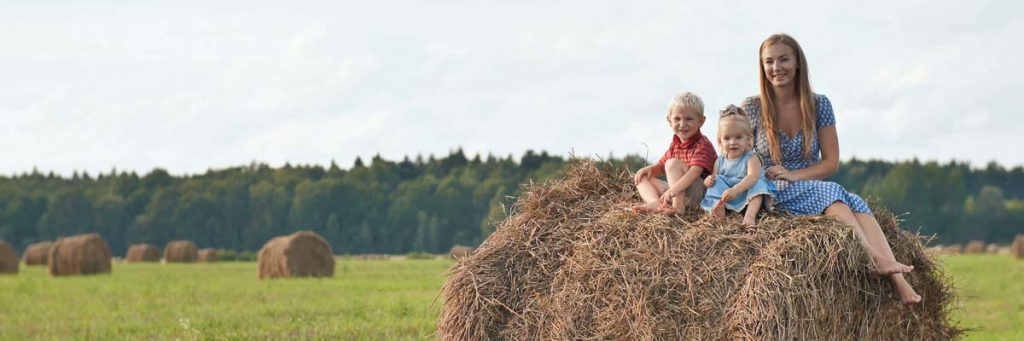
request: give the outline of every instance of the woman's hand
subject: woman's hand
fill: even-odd
[[[642,181],[646,180],[651,174],[651,169],[648,165],[648,167],[644,167],[637,171],[635,175],[634,182],[635,180],[635,185],[639,185]]]
[[[715,174],[712,174],[705,178],[704,183],[705,188],[710,188],[714,185],[715,181]]]
[[[792,182],[798,180],[795,175],[795,173],[783,167],[778,165],[770,166],[766,171],[766,178],[773,180],[783,180]]]

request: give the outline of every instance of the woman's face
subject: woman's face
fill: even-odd
[[[761,56],[761,60],[765,76],[774,87],[783,87],[792,85],[797,73],[797,59],[793,49],[787,45],[782,43],[776,43],[766,47],[762,52]]]

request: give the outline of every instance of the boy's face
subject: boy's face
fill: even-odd
[[[705,120],[705,118],[700,112],[693,108],[676,106],[672,110],[667,119],[670,127],[677,136],[682,140],[688,139],[696,135],[703,124]]]

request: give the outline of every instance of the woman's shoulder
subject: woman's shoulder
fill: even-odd
[[[760,109],[760,95],[754,95],[745,98],[742,100],[739,106],[748,112],[752,109]]]

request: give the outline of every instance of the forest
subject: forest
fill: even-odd
[[[477,245],[492,232],[527,182],[541,182],[559,174],[572,158],[527,151],[520,158],[476,155],[470,158],[459,148],[442,157],[420,156],[393,162],[374,155],[367,163],[358,157],[351,167],[287,164],[275,168],[263,163],[208,171],[202,174],[174,176],[159,168],[139,176],[136,172],[112,170],[104,175],[76,172],[69,177],[34,170],[23,174],[0,176],[0,240],[8,241],[20,251],[29,243],[86,232],[97,232],[105,238],[116,255],[123,254],[129,245],[142,242],[163,245],[170,240],[189,239],[199,246],[241,251],[257,251],[269,238],[299,230],[314,230],[327,238],[337,254],[443,252],[455,244]],[[965,162],[849,160],[844,162],[830,179],[903,215],[905,228],[939,238],[934,243],[960,243],[974,239],[1007,244],[1015,234],[1024,233],[1024,167],[1006,168],[994,162],[978,169]],[[605,157],[611,168],[636,170],[647,162],[640,156]]]

